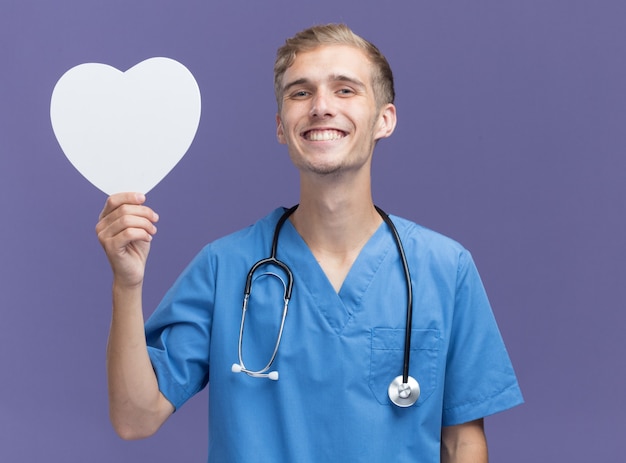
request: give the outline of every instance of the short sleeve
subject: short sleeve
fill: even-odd
[[[159,383],[159,388],[164,395],[177,409],[196,393],[207,385],[209,373],[209,360],[210,334],[214,302],[215,286],[210,260],[209,245],[199,253],[179,277],[145,325],[148,352]]]
[[[447,426],[460,424],[494,414],[522,403],[523,399],[515,374],[478,272],[469,252],[463,250],[460,255],[458,268],[455,303],[446,368],[442,425]]]

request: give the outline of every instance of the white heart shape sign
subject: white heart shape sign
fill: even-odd
[[[63,152],[76,169],[96,187],[108,194],[129,191],[147,193],[167,175],[186,153],[192,142],[198,127],[201,110],[201,99],[198,85],[190,71],[177,61],[162,57],[147,59],[124,72],[105,64],[87,63],[71,68],[59,79],[52,93],[50,111],[53,130]]]

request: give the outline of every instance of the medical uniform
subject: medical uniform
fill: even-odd
[[[184,271],[146,324],[149,351],[161,391],[177,409],[209,383],[209,462],[436,462],[440,461],[440,427],[464,423],[521,404],[521,392],[474,263],[468,251],[450,239],[401,218],[391,216],[405,249],[411,274],[414,295],[410,374],[420,383],[421,395],[414,406],[401,409],[390,402],[386,391],[392,379],[402,373],[406,315],[406,283],[398,251],[388,227],[384,222],[365,245],[337,294],[304,241],[288,220],[279,235],[277,257],[289,266],[294,276],[294,287],[280,347],[272,369],[280,372],[278,382],[231,371],[232,364],[239,362],[238,345],[243,291],[247,272],[254,263],[269,255],[274,229],[284,209],[277,209],[256,224],[207,245]],[[271,357],[280,325],[284,274],[277,268],[260,271],[254,280],[242,345],[243,359],[248,370],[262,369]]]

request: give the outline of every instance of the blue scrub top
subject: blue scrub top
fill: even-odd
[[[247,272],[254,263],[269,255],[275,225],[284,210],[280,207],[254,225],[205,246],[179,278],[145,326],[149,350],[162,392],[177,409],[209,383],[209,462],[334,462],[338,460],[378,462],[440,462],[440,428],[477,419],[523,403],[522,395],[479,276],[469,252],[451,239],[392,215],[406,252],[412,280],[414,298],[410,374],[420,383],[421,395],[414,407],[398,408],[387,397],[389,382],[402,373],[406,309],[406,285],[399,254],[387,225],[383,223],[364,247],[337,294],[304,241],[288,220],[279,236],[277,257],[289,266],[294,276],[294,287],[279,352],[272,368],[280,373],[278,382],[231,372],[231,365],[238,362],[238,344],[243,294]],[[276,339],[282,311],[283,284],[270,272],[285,279],[278,268],[258,271],[253,286],[243,339],[243,359],[248,369],[260,369],[269,361]]]

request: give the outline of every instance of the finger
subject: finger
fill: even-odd
[[[159,220],[159,216],[150,208],[146,206],[127,204],[122,204],[108,214],[103,216],[96,225],[96,233],[99,234],[112,224],[124,217],[136,217],[150,221],[151,223],[155,223]]]
[[[101,222],[102,225],[98,231],[98,237],[102,244],[108,241],[119,241],[120,237],[127,245],[130,236],[130,241],[132,241],[132,237],[138,237],[143,241],[150,240],[152,235],[156,233],[157,229],[151,220],[137,215],[123,214],[115,220],[105,225]],[[115,246],[119,246],[118,242]]]
[[[124,204],[142,205],[146,199],[145,195],[141,193],[129,192],[125,192],[123,193],[119,193],[109,196],[99,217],[101,219],[109,214]]]
[[[132,247],[141,243],[149,244],[153,240],[153,235],[142,228],[125,228],[115,235],[102,238],[103,237],[99,237],[103,248],[110,260],[120,254],[126,254]]]
[[[150,243],[153,238],[153,233],[151,233],[142,228],[125,228],[112,238],[110,242],[112,250],[120,250],[126,248],[133,243],[144,242]]]

